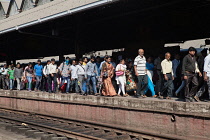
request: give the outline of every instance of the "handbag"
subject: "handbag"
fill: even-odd
[[[116,71],[116,76],[120,76],[124,75],[124,71]],[[120,67],[121,67],[121,66],[120,65]]]
[[[103,72],[103,78],[108,78],[108,74],[107,67],[106,63],[102,64],[106,66],[104,68],[107,70]]]

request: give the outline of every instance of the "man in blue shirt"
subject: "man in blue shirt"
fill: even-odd
[[[38,60],[36,65],[34,66],[34,70],[36,77],[36,82],[35,91],[36,91],[40,90],[41,86],[41,82],[43,73],[43,66],[41,64],[41,60]]]

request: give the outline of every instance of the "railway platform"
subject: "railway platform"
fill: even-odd
[[[201,140],[210,138],[209,130],[210,130],[210,102],[203,102],[187,103],[174,98],[171,100],[163,100],[155,98],[149,98],[139,99],[131,97],[111,97],[95,96],[91,95],[87,96],[83,96],[78,94],[57,94],[41,92],[15,91],[8,91],[0,90],[0,108],[5,108],[17,110],[28,111],[34,114],[42,114],[60,117],[77,121],[82,121],[97,125],[110,127],[121,130],[128,130],[137,133],[141,133],[147,135],[151,135],[158,136],[170,139],[197,139]]]

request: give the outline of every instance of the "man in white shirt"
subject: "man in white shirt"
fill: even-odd
[[[85,67],[87,66],[83,65],[83,61],[81,58],[79,61],[79,64],[77,65],[78,69],[77,68],[78,80],[78,84],[80,88],[81,94],[84,95],[85,93],[85,91],[83,91],[83,85],[85,78]]]
[[[75,92],[78,93],[79,93],[78,82],[78,76],[77,71],[78,73],[78,68],[76,64],[76,61],[74,60],[73,59],[72,64],[70,67],[71,73],[71,88],[70,86],[71,91],[73,91],[73,87],[75,84]]]
[[[7,89],[9,85],[9,82],[7,76],[8,71],[7,64],[4,64],[4,67],[0,69],[1,76],[0,77],[0,81],[3,89]]]
[[[165,99],[171,99],[172,96],[173,84],[174,77],[172,65],[172,61],[170,61],[171,55],[170,53],[166,53],[165,55],[165,59],[161,62],[162,71],[164,78],[164,85],[160,93],[159,92],[160,98],[163,98],[163,95],[164,91],[168,90],[167,91],[167,98]]]
[[[47,60],[47,65],[44,66],[43,73],[44,77],[43,75],[43,80],[42,87],[43,85],[42,90],[44,91],[48,91],[49,87],[50,80],[49,71],[49,66],[51,62],[50,60]],[[46,82],[48,84],[48,88],[46,88]]]
[[[51,92],[56,93],[57,89],[57,73],[58,71],[57,64],[55,64],[55,59],[53,59],[55,58],[51,59],[51,64],[49,64],[49,78],[50,76],[49,85],[49,93],[53,93]],[[54,84],[54,85],[53,89],[52,87],[52,80]]]

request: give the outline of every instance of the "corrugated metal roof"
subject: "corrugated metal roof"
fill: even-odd
[[[43,5],[38,6],[29,10],[25,11],[13,16],[6,18],[7,19],[0,20],[0,31],[14,27],[22,24],[26,23],[46,17],[52,15],[69,10],[70,9],[71,9],[94,2],[101,1],[99,0],[54,0],[54,1],[47,3]],[[5,6],[4,6],[5,8],[7,7]],[[9,7],[9,2],[8,5]]]

